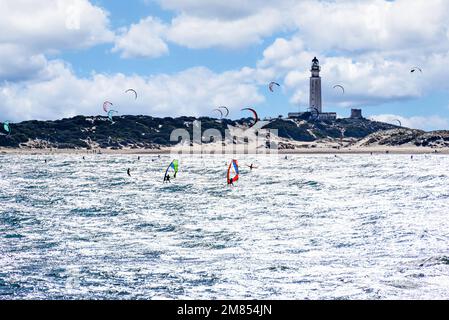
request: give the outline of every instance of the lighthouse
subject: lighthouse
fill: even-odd
[[[308,116],[310,121],[335,121],[337,118],[337,112],[323,112],[322,103],[321,79],[320,74],[321,69],[320,66],[319,61],[315,56],[312,61],[310,82],[309,101],[309,112],[288,113],[288,117],[291,119],[303,119]]]
[[[315,56],[312,62],[310,82],[310,98],[309,107],[311,112],[315,112],[322,113],[322,102],[321,85],[320,68],[319,61]]]

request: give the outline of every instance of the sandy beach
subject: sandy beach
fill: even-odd
[[[396,147],[381,146],[369,147],[360,147],[342,148],[338,149],[331,147],[302,148],[271,150],[262,149],[262,150],[237,150],[234,152],[224,151],[219,148],[211,148],[207,147],[201,148],[196,146],[191,148],[169,148],[169,147],[158,149],[102,149],[91,150],[83,149],[36,149],[14,148],[0,148],[0,154],[33,154],[40,155],[63,154],[97,155],[101,154],[134,155],[148,155],[176,153],[189,154],[281,154],[285,155],[292,154],[411,154],[449,154],[449,148],[444,148],[436,149],[432,148],[408,146]]]

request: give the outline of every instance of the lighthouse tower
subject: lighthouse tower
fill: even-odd
[[[310,82],[310,101],[309,106],[311,112],[316,112],[315,109],[320,113],[322,113],[322,105],[321,84],[320,69],[319,60],[315,57],[312,61],[311,73]]]

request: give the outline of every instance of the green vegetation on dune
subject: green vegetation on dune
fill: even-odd
[[[397,128],[397,126],[379,122],[374,122],[367,119],[338,119],[335,121],[308,121],[304,120],[300,121],[294,121],[278,119],[265,126],[268,128],[277,129],[280,137],[286,138],[298,141],[314,141],[318,139],[329,138],[339,139],[341,137],[361,139],[375,132]]]
[[[89,148],[93,147],[108,148],[121,148],[125,147],[138,148],[154,148],[173,145],[179,141],[170,141],[170,136],[175,129],[186,129],[192,138],[194,122],[199,121],[202,132],[209,129],[217,129],[224,137],[227,127],[250,123],[251,119],[242,119],[238,121],[226,120],[219,120],[207,117],[197,118],[192,117],[164,118],[157,118],[149,116],[128,116],[113,117],[114,123],[109,122],[107,117],[98,116],[92,117],[79,116],[53,121],[26,121],[11,125],[12,133],[8,136],[4,134],[0,135],[0,147],[6,147],[59,148]],[[340,119],[330,122],[299,120],[295,121],[287,119],[276,119],[263,127],[269,129],[277,129],[280,137],[298,141],[310,142],[325,138],[339,139],[344,131],[344,137],[361,139],[375,132],[396,128],[392,125],[363,119]]]

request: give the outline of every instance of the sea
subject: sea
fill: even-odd
[[[140,155],[72,154],[4,155],[0,156],[0,299],[33,299],[37,300],[74,299],[152,300],[173,299],[285,299],[293,300],[446,299],[449,295],[449,157],[444,155],[406,155],[380,154],[368,155]],[[238,160],[240,170],[239,179],[234,186],[227,186],[226,173],[231,159]],[[164,172],[175,157],[179,160],[179,173],[170,183],[163,183]],[[250,163],[257,167],[250,171]]]

